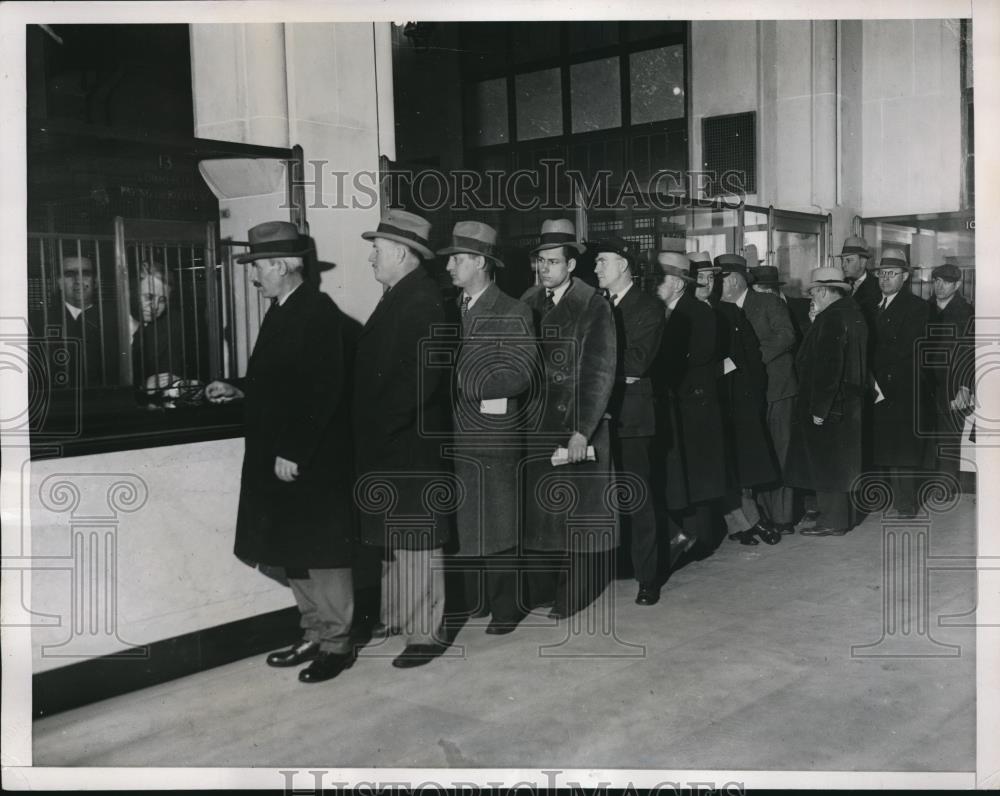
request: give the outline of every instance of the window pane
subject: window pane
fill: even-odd
[[[684,53],[682,44],[633,53],[630,57],[631,89],[631,108],[632,124],[683,118],[685,114],[684,73]]]
[[[555,68],[532,73],[517,75],[515,84],[517,116],[517,136],[520,141],[559,135],[563,134],[560,69]]]
[[[619,61],[617,57],[609,58],[572,65],[570,71],[572,119],[572,133],[620,127],[621,123],[621,98]]]
[[[470,132],[473,143],[478,147],[507,142],[508,134],[507,82],[505,77],[476,83],[474,98],[473,128]]]

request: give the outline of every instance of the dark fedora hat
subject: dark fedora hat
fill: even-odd
[[[253,227],[248,231],[249,253],[237,257],[237,263],[246,263],[262,259],[286,257],[303,257],[311,248],[308,240],[300,235],[297,227],[289,221],[267,221]]]
[[[774,266],[763,265],[765,266],[759,266],[748,271],[751,277],[750,283],[769,286],[780,286],[787,283],[780,280],[778,268]]]
[[[437,251],[438,255],[450,255],[462,253],[481,255],[490,259],[499,267],[504,267],[499,250],[496,244],[497,234],[496,230],[487,224],[476,221],[461,221],[456,223],[453,229],[451,245]]]
[[[931,280],[939,278],[946,281],[957,282],[962,280],[962,273],[960,268],[953,264],[948,263],[937,266],[931,271]]]
[[[587,246],[579,242],[577,238],[574,223],[566,219],[548,219],[543,221],[539,245],[532,249],[532,254],[545,250],[565,246],[573,249],[579,254],[585,253]]]
[[[855,236],[850,236],[845,239],[843,244],[841,253],[833,256],[839,258],[854,254],[861,255],[869,259],[871,254],[867,243],[863,237]]]
[[[746,260],[743,256],[737,254],[725,253],[716,257],[714,261],[715,265],[719,267],[721,274],[726,275],[730,273],[740,273],[749,283],[749,277]]]
[[[630,265],[633,263],[636,251],[633,244],[619,237],[609,237],[609,238],[592,241],[587,241],[587,247],[595,256],[602,253],[613,253],[626,259]]]
[[[382,238],[403,244],[409,247],[426,259],[431,259],[435,256],[429,245],[429,240],[431,225],[429,221],[413,213],[403,210],[390,208],[383,214],[377,230],[362,233],[362,238],[369,240],[377,238]]]

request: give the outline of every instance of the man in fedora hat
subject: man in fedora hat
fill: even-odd
[[[572,275],[577,259],[587,248],[577,240],[572,221],[544,220],[537,248],[539,284],[527,290],[521,299],[531,308],[542,349],[542,365],[545,381],[537,400],[541,402],[540,418],[528,439],[531,449],[526,469],[527,504],[524,550],[535,555],[564,559],[545,572],[532,567],[527,574],[527,606],[536,607],[552,602],[552,617],[564,617],[586,604],[603,584],[607,571],[591,572],[588,568],[607,563],[607,554],[617,546],[617,517],[604,498],[614,476],[611,457],[607,409],[615,379],[616,335],[610,304],[595,289]],[[573,524],[567,508],[551,496],[571,493],[577,498],[572,508],[572,519],[587,517],[591,522]],[[564,465],[553,464],[552,457],[563,455]],[[594,448],[594,460],[589,460],[588,447]]]
[[[854,481],[862,472],[861,426],[863,394],[867,384],[867,324],[850,291],[850,286],[839,266],[813,269],[808,289],[818,313],[796,356],[799,387],[792,427],[785,478],[792,486],[816,491],[817,511],[816,524],[801,531],[804,536],[842,536],[852,527],[849,494]]]
[[[444,605],[444,577],[440,556],[449,535],[448,516],[425,505],[425,490],[445,468],[440,453],[440,436],[449,429],[446,383],[442,370],[424,366],[421,343],[431,338],[433,326],[445,323],[445,312],[438,287],[420,263],[435,256],[429,245],[430,223],[418,215],[399,209],[386,210],[376,230],[361,234],[373,243],[369,258],[375,279],[387,289],[359,334],[354,385],[354,408],[357,478],[383,476],[397,498],[392,510],[398,516],[431,517],[427,522],[390,525],[381,506],[360,512],[361,541],[383,549],[384,559],[382,586],[382,626],[376,632],[403,632],[407,645],[392,665],[405,668],[426,664],[446,649],[440,635]]]
[[[772,484],[781,475],[766,423],[767,401],[767,373],[758,336],[743,307],[748,298],[746,261],[740,254],[721,254],[714,260],[722,276],[722,294],[716,310],[723,336],[722,351],[734,367],[723,369],[723,417],[730,444],[732,472],[732,487],[723,504],[724,514],[731,538],[747,545],[758,544],[757,537],[771,545],[779,543],[782,535],[762,518],[755,503],[749,496],[749,489]],[[789,331],[794,344],[794,334]]]
[[[636,479],[645,497],[623,515],[630,533],[630,547],[634,577],[638,582],[637,605],[652,605],[658,601],[660,592],[656,520],[650,481],[650,443],[655,431],[655,408],[649,372],[659,347],[665,321],[662,307],[656,299],[645,293],[634,281],[635,245],[617,237],[590,243],[595,259],[595,270],[600,288],[604,290],[612,307],[617,339],[617,358],[615,384],[608,410],[612,417],[612,443],[614,459],[619,470],[627,478]]]
[[[721,294],[721,283],[718,277],[721,269],[714,263],[710,254],[706,251],[692,252],[687,254],[690,264],[690,275],[695,278],[697,285],[695,289],[695,297],[700,300],[714,307],[718,301]]]
[[[917,469],[924,467],[925,439],[918,433],[930,404],[926,387],[926,374],[919,368],[917,343],[926,337],[929,305],[913,293],[908,284],[910,269],[903,249],[888,247],[883,250],[877,273],[882,298],[876,308],[872,371],[874,379],[884,399],[875,399],[872,415],[872,464],[886,468],[893,494],[894,507],[902,517],[916,514]]]
[[[694,296],[690,288],[696,284],[687,257],[680,252],[660,251],[656,257],[661,280],[656,291],[664,306],[666,320],[661,343],[652,369],[657,408],[656,421],[656,439],[653,446],[653,482],[661,491],[672,536],[677,539],[682,531],[697,555],[708,555],[718,544],[712,505],[726,493],[727,483],[724,440],[718,390],[717,322],[711,307]]]
[[[353,487],[343,341],[343,317],[331,298],[303,278],[304,257],[310,248],[293,223],[274,220],[249,229],[249,252],[237,258],[240,263],[252,263],[253,281],[262,297],[273,300],[262,322],[245,376],[239,386],[220,381],[210,382],[204,393],[211,403],[244,402],[245,446],[234,553],[245,562],[283,568],[300,611],[304,638],[290,648],[267,656],[269,666],[286,667],[312,661],[298,676],[306,684],[330,679],[352,664],[354,657],[350,634],[353,611],[351,548],[354,541]]]
[[[748,289],[749,271],[736,259],[731,265],[723,268],[723,300],[731,302],[742,309],[756,335],[766,373],[766,422],[774,455],[778,465],[777,481],[769,487],[760,487],[757,498],[765,520],[760,524],[776,529],[781,534],[793,534],[793,491],[783,484],[782,474],[788,446],[791,420],[797,388],[793,352],[796,342],[796,336],[788,308],[776,295]]]
[[[750,270],[750,284],[754,291],[762,293],[769,293],[777,296],[788,309],[797,343],[801,340],[811,321],[809,314],[810,299],[806,298],[788,296],[779,288],[787,283],[780,279],[778,268],[774,266],[763,265]]]
[[[519,507],[522,499],[519,481],[522,462],[526,400],[538,359],[531,311],[526,304],[500,291],[494,280],[495,269],[505,267],[497,245],[497,232],[489,225],[475,221],[460,221],[454,226],[450,245],[437,253],[448,257],[447,272],[460,291],[458,302],[461,319],[461,344],[457,355],[453,385],[454,471],[464,487],[465,499],[457,509],[458,557],[465,560],[467,596],[472,600],[473,616],[493,615],[485,632],[495,636],[513,631],[522,615],[517,586]],[[484,561],[481,568],[473,567],[472,557]]]
[[[864,238],[857,236],[849,236],[844,241],[841,253],[835,257],[841,259],[841,265],[846,281],[850,284],[854,299],[869,321],[874,320],[874,309],[882,298],[877,279],[870,275],[867,269],[871,256],[870,250]]]
[[[933,294],[928,300],[928,341],[924,350],[936,352],[921,355],[933,401],[934,411],[933,431],[935,455],[931,466],[956,478],[959,472],[959,455],[965,420],[974,407],[972,396],[975,386],[974,309],[961,293],[962,271],[958,266],[949,263],[937,266],[931,273]]]

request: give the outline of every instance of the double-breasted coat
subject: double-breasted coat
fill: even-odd
[[[436,331],[445,327],[445,310],[438,286],[420,265],[396,283],[379,302],[358,336],[353,401],[357,479],[356,493],[362,542],[376,546],[409,549],[434,549],[448,541],[455,494],[453,478],[440,453],[451,433],[448,405],[448,369],[434,366],[426,354]]]
[[[926,376],[919,367],[918,343],[926,344],[928,313],[927,302],[914,295],[905,284],[890,304],[876,314],[872,373],[885,399],[873,405],[873,464],[897,467],[921,467],[924,463],[926,440],[919,433],[919,428],[927,425],[925,413],[932,411]]]
[[[686,292],[678,301],[666,320],[661,344],[652,371],[657,404],[657,434],[653,449],[654,481],[660,480],[664,485],[667,508],[672,511],[682,510],[689,506],[723,497],[727,488],[725,446],[718,390],[717,322],[713,308]]]
[[[526,436],[527,445],[524,548],[531,550],[596,552],[617,547],[619,496],[615,493],[607,411],[615,379],[616,333],[609,302],[592,287],[573,276],[559,303],[546,312],[546,289],[538,284],[525,292],[521,299],[531,308],[539,337],[544,382],[535,400],[532,425]],[[550,459],[556,447],[566,447],[573,432],[580,432],[595,449],[596,461],[553,466]]]
[[[273,304],[264,317],[241,387],[244,393],[245,448],[234,553],[245,561],[290,569],[317,569],[349,566],[355,534],[352,493],[352,449],[342,330],[343,317],[330,297],[304,282],[289,295],[283,305]],[[300,474],[292,483],[279,480],[274,472],[277,456],[296,463]]]
[[[937,413],[941,415],[948,415],[953,411],[949,405],[962,385],[971,392],[975,390],[974,342],[974,311],[972,306],[962,295],[955,293],[943,309],[939,308],[935,296],[928,299],[928,344],[923,348],[934,355],[924,357],[922,362]]]
[[[722,376],[722,400],[724,425],[728,433],[728,447],[733,485],[747,487],[770,483],[778,477],[779,470],[766,422],[767,374],[762,358],[759,340],[743,310],[734,303],[720,301],[714,310],[721,320],[724,337],[722,349],[735,365],[735,369]]]
[[[799,388],[792,425],[785,478],[787,485],[825,492],[847,492],[862,470],[862,402],[867,383],[867,347],[868,327],[860,308],[849,295],[834,302],[816,316],[797,353],[796,360]],[[813,417],[823,418],[823,425],[815,425]]]
[[[493,283],[477,298],[461,321],[462,329],[453,385],[454,469],[465,496],[456,513],[458,544],[455,554],[465,556],[485,556],[516,548],[521,521],[519,506],[522,500],[522,486],[525,425],[527,421],[527,399],[531,385],[540,386],[538,351],[531,311],[526,304],[505,294]],[[506,405],[502,413],[481,411],[483,400],[505,399]]]
[[[655,411],[653,389],[649,374],[659,348],[665,322],[662,302],[643,292],[638,284],[634,284],[612,309],[616,326],[617,348],[616,380],[609,404],[609,412],[613,419],[614,431],[619,438],[636,437],[652,437],[655,433]]]

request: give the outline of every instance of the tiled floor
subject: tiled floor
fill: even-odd
[[[970,627],[937,627],[939,614],[963,614],[974,609],[975,571],[933,571],[933,556],[974,554],[974,503],[964,496],[956,510],[933,517],[930,534],[929,617],[927,632],[917,623],[906,636],[892,632],[864,658],[852,654],[852,647],[883,639],[883,525],[875,516],[843,538],[785,537],[779,546],[744,547],[728,541],[709,559],[689,564],[673,575],[658,606],[634,606],[634,584],[618,580],[604,596],[614,621],[601,633],[533,614],[513,635],[486,637],[481,624],[462,628],[451,655],[412,671],[394,670],[389,660],[403,646],[400,638],[364,652],[353,668],[328,684],[301,685],[294,671],[267,668],[259,657],[39,720],[34,725],[34,765],[78,766],[517,767],[597,768],[971,771],[975,760],[975,633]],[[927,619],[897,594],[890,603],[899,618]]]

